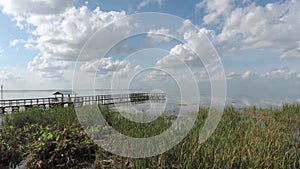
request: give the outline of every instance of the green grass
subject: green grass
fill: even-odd
[[[227,107],[221,120],[216,130],[208,140],[202,144],[198,144],[199,134],[206,118],[208,110],[204,108],[200,109],[195,125],[184,140],[170,150],[160,155],[143,159],[124,158],[105,151],[101,148],[98,148],[84,132],[77,120],[76,115],[73,108],[57,108],[45,111],[38,109],[33,109],[27,112],[21,113],[14,113],[8,116],[4,119],[4,123],[0,128],[0,152],[2,155],[0,159],[0,166],[7,166],[10,164],[16,164],[27,156],[27,166],[30,168],[82,168],[88,166],[92,166],[96,168],[300,168],[300,104],[285,104],[280,108],[274,108],[262,109],[253,107],[249,108],[239,109],[232,107]],[[102,113],[105,118],[112,126],[116,130],[126,135],[133,137],[149,137],[160,133],[169,127],[176,116],[162,116],[150,123],[145,124],[139,123],[135,123],[124,118],[117,112],[110,111],[107,107],[103,107]],[[95,132],[106,129],[96,126],[91,129]]]

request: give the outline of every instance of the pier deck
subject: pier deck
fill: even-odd
[[[85,96],[81,96],[55,97],[41,98],[25,99],[4,100],[0,100],[0,113],[5,113],[6,108],[12,111],[18,111],[21,109],[27,109],[33,107],[41,107],[45,109],[49,107],[49,108],[57,106],[63,106],[61,107],[72,106],[78,107],[82,106],[95,104],[102,105],[126,104],[136,104],[150,102],[148,101],[155,102],[166,102],[166,93],[130,93],[128,94],[121,94],[105,95]]]

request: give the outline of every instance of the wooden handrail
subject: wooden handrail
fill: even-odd
[[[62,104],[76,103],[95,104],[93,103],[102,104],[114,104],[130,102],[137,102],[151,100],[165,100],[166,98],[166,94],[164,93],[131,93],[127,94],[120,94],[104,95],[88,96],[56,97],[39,98],[25,99],[0,100],[0,108],[10,107],[21,106],[28,106],[41,105]]]

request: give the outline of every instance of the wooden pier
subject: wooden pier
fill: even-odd
[[[26,110],[35,107],[39,107],[45,109],[58,106],[63,107],[68,107],[70,106],[79,107],[87,105],[91,105],[95,104],[100,105],[104,105],[127,104],[137,104],[151,102],[160,103],[164,103],[166,100],[166,93],[130,93],[128,94],[120,94],[106,95],[84,96],[77,96],[73,97],[69,95],[65,98],[63,94],[62,97],[39,98],[27,99],[4,100],[0,100],[0,114],[4,114],[8,108],[11,112],[15,111]]]

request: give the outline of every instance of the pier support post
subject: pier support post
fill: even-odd
[[[70,102],[66,105],[68,105],[68,107],[74,107],[74,103],[72,102]]]
[[[41,104],[40,106],[39,104],[39,108],[43,109],[41,110],[46,110],[46,105],[45,104]]]
[[[49,104],[49,109],[53,108],[54,106],[54,104],[52,103]]]
[[[13,106],[12,108],[12,112],[19,112],[19,106]]]
[[[27,111],[31,109],[33,107],[31,106],[23,106],[25,107],[25,111]]]
[[[4,114],[5,113],[5,109],[6,108],[2,107],[0,109],[0,114]]]

